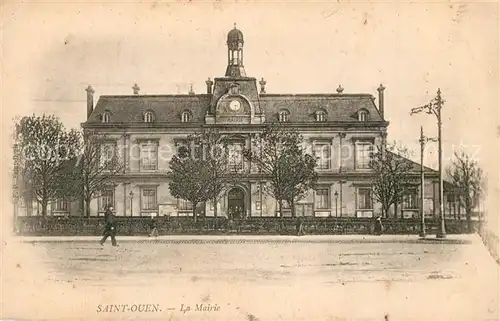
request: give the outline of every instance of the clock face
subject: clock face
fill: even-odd
[[[229,106],[231,110],[236,111],[240,109],[240,102],[238,101],[235,100],[231,101]]]

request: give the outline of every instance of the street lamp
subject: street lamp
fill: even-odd
[[[425,137],[423,133],[423,128],[421,125],[421,130],[420,137],[419,141],[421,149],[421,187],[420,194],[421,192],[420,201],[420,208],[421,226],[421,230],[419,236],[421,237],[425,237],[426,235],[425,217],[424,210],[424,200],[425,196],[424,189],[424,183],[425,179],[424,170],[424,153],[425,145],[428,141],[432,141],[434,142],[437,140],[434,138]]]
[[[129,216],[133,216],[133,199],[134,195],[133,191],[130,191],[129,195],[130,201],[130,213],[131,215]]]
[[[433,114],[437,117],[438,135],[438,149],[439,171],[439,209],[440,227],[437,232],[436,235],[437,238],[445,238],[446,236],[444,216],[443,195],[443,179],[442,156],[442,131],[441,110],[443,105],[445,101],[441,97],[441,92],[439,88],[436,97],[432,101],[425,105],[420,107],[412,108],[410,115],[416,114],[424,111],[428,114]]]
[[[338,192],[336,191],[334,192],[335,200],[335,213],[336,215],[334,216],[338,217]]]

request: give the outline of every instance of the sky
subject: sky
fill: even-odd
[[[132,85],[137,82],[143,94],[162,94],[187,93],[191,83],[195,92],[205,93],[205,79],[224,75],[227,60],[226,37],[235,22],[245,37],[244,54],[246,75],[267,80],[267,93],[334,93],[339,84],[344,87],[344,93],[370,93],[377,97],[377,87],[382,83],[385,87],[385,117],[390,122],[388,139],[398,141],[414,151],[413,159],[419,160],[418,136],[422,125],[426,135],[433,138],[437,134],[435,117],[425,114],[410,116],[410,109],[430,102],[439,87],[446,102],[443,108],[443,131],[444,163],[448,164],[454,150],[464,150],[478,160],[488,176],[488,190],[499,195],[499,64],[498,3],[415,2],[411,3],[388,2],[384,3],[308,2],[186,2],[101,2],[75,3],[54,1],[50,3],[20,2],[3,4],[1,21],[2,65],[2,133],[4,146],[9,146],[8,136],[13,117],[32,114],[51,113],[58,115],[68,128],[78,128],[86,115],[85,89],[90,83],[96,91],[95,95],[132,94]],[[431,142],[427,147],[426,165],[437,168],[437,145]],[[5,166],[11,159],[7,151],[1,160]]]

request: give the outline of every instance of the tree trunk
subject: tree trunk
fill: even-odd
[[[47,212],[48,202],[46,198],[43,198],[41,202],[42,210],[42,216],[46,216]]]
[[[86,217],[90,217],[90,207],[91,199],[89,198],[85,198],[85,215]]]
[[[289,201],[289,204],[291,208],[291,216],[294,217],[296,216],[295,208],[294,203],[292,200],[290,203]]]
[[[217,202],[217,198],[213,198],[212,203],[213,201],[214,209],[214,217],[217,218],[218,213]]]
[[[283,206],[282,202],[284,201],[280,200],[279,201],[279,217],[283,217],[283,213],[282,212]]]
[[[213,202],[214,210],[214,228],[217,229],[218,227],[217,214],[218,216],[217,199],[215,196],[212,201]]]
[[[197,218],[196,211],[197,203],[192,203],[193,208],[192,211],[193,215],[194,223],[197,223]]]

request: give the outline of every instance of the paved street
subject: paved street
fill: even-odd
[[[98,237],[52,238],[24,238],[21,244],[18,239],[10,240],[5,248],[4,269],[17,272],[4,281],[4,316],[33,319],[58,315],[66,320],[84,316],[89,319],[104,318],[116,320],[126,316],[141,317],[147,319],[186,320],[383,320],[387,315],[387,320],[498,320],[498,266],[476,236],[459,236],[449,235],[447,240],[441,242],[434,239],[420,240],[414,236],[283,236],[237,236],[222,238],[203,236],[194,237],[188,236],[163,237],[153,240],[141,237],[119,237],[120,247],[114,249],[109,242],[102,248],[97,242]],[[144,304],[157,304],[157,312],[102,312],[106,304]],[[219,306],[219,311],[202,312],[194,310],[195,304]],[[27,310],[22,303],[30,298],[32,307]],[[186,306],[191,306],[192,311],[182,312],[181,307],[186,311]]]

